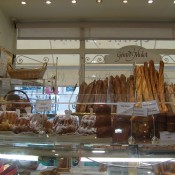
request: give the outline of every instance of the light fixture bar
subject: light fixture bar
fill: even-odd
[[[92,153],[105,153],[105,151],[103,150],[93,150]]]
[[[172,158],[114,158],[98,157],[93,157],[85,158],[87,157],[82,157],[81,160],[83,162],[93,162],[91,161],[100,162],[161,162],[170,161],[174,159]]]
[[[2,159],[6,159],[19,160],[36,161],[38,161],[38,156],[28,155],[21,155],[7,154],[0,154],[0,158]]]

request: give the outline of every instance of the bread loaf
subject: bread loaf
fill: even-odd
[[[129,93],[128,91],[129,96],[127,101],[130,102],[135,102],[135,80],[133,75],[130,75],[129,80],[129,85],[128,83],[129,89]]]
[[[152,90],[150,77],[148,63],[146,62],[144,62],[144,72],[147,86],[148,90],[149,98],[148,100],[153,100],[154,99]]]
[[[83,101],[84,96],[86,87],[87,87],[87,85],[84,81],[80,86],[78,97],[77,101],[78,103],[82,103]],[[77,104],[76,107],[76,112],[80,112],[81,104]]]
[[[154,98],[157,102],[159,107],[160,111],[162,111],[162,106],[160,104],[160,100],[158,94],[158,92],[156,88],[156,85],[154,77],[155,73],[155,68],[154,63],[151,59],[149,62],[149,72],[151,85]]]
[[[158,88],[158,93],[160,98],[161,104],[162,113],[163,112],[167,112],[168,111],[166,106],[165,103],[165,96],[164,81],[164,62],[162,61],[160,61],[159,71],[159,75]]]
[[[121,86],[121,100],[122,102],[126,102],[127,100],[127,88],[126,84],[127,86],[126,77],[124,74],[121,74],[120,78]]]
[[[142,66],[140,66],[141,71],[142,83],[142,96],[144,101],[149,101],[150,100],[150,96],[148,86],[146,80],[145,74],[144,71],[144,67]]]
[[[117,75],[114,80],[114,85],[115,99],[116,102],[121,102],[122,98],[121,100],[121,92],[122,94],[121,89],[121,84],[119,76]]]
[[[85,103],[81,105],[80,108],[79,112],[84,113],[82,112],[86,112],[87,103],[88,103],[90,98],[91,92],[93,88],[94,84],[94,81],[92,82],[86,87],[83,99],[83,103]]]
[[[135,88],[136,92],[136,101],[138,102],[142,102],[143,100],[142,93],[143,95],[142,88],[142,72],[141,68],[142,70],[141,66],[136,66],[134,72],[135,79],[136,83],[136,90]]]

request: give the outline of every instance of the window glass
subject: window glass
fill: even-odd
[[[175,41],[173,40],[86,40],[85,45],[87,50],[88,49],[120,49],[122,47],[130,45],[134,45],[141,46],[147,49],[174,49],[175,47]]]
[[[80,41],[78,40],[17,40],[17,49],[79,49],[80,47]]]

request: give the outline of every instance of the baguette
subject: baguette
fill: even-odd
[[[127,100],[127,88],[126,84],[127,86],[126,77],[124,74],[121,74],[120,78],[121,86],[121,100],[122,102],[126,102]]]
[[[107,102],[108,88],[108,78],[107,78],[103,81],[102,85],[103,83],[102,90],[102,95],[101,102],[105,102],[106,103]]]
[[[129,96],[129,97],[127,101],[131,102],[135,102],[135,85],[134,87],[135,83],[134,80],[135,82],[134,77],[133,75],[130,75],[129,80],[129,85],[128,83],[129,89],[129,94],[128,92]]]
[[[94,81],[92,82],[86,87],[84,95],[83,102],[84,104],[81,105],[79,112],[84,113],[82,112],[86,112],[86,110],[87,104],[85,104],[89,102],[90,95],[94,85]]]
[[[77,101],[78,103],[82,103],[83,101],[83,96],[85,92],[85,90],[87,86],[87,85],[84,81],[80,86],[78,97]],[[81,104],[77,104],[76,107],[76,112],[80,112]]]
[[[150,99],[150,95],[149,92],[150,94],[146,80],[144,71],[144,67],[142,66],[140,67],[141,71],[142,83],[142,96],[144,101],[149,101]]]
[[[115,98],[115,102],[121,102],[121,84],[119,76],[117,75],[115,78],[114,82],[114,86]]]
[[[162,111],[162,106],[160,104],[160,100],[158,95],[158,91],[157,91],[154,77],[155,73],[155,68],[153,60],[150,60],[149,63],[149,72],[151,85],[154,99],[156,100],[159,107],[160,111]]]
[[[148,63],[146,62],[144,62],[144,72],[147,86],[148,90],[149,98],[148,100],[153,100],[154,99],[152,90],[151,86],[151,82],[150,77]]]
[[[142,102],[143,101],[142,94],[143,94],[142,91],[142,72],[141,74],[142,70],[141,72],[141,66],[136,66],[134,70],[134,74],[136,83],[136,90],[135,88],[136,92],[136,101],[138,102]]]
[[[161,102],[162,112],[167,112],[168,111],[166,106],[165,103],[165,93],[164,95],[165,91],[164,86],[165,86],[164,81],[164,62],[162,61],[160,61],[159,71],[159,75],[158,88],[159,97]]]

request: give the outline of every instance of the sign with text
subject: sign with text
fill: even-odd
[[[40,112],[44,112],[52,110],[51,109],[51,100],[37,100],[36,103],[36,108],[35,106],[36,110],[36,111]]]
[[[117,114],[123,115],[138,116],[145,116],[152,115],[160,113],[158,106],[156,101],[155,100],[153,101],[149,101],[141,103],[140,107],[135,107],[136,103],[125,102],[121,102],[117,103]]]
[[[147,51],[146,49],[140,46],[132,45],[128,46],[126,46],[121,48],[116,52],[105,56],[105,64],[133,64],[135,63],[140,64],[144,64],[142,63],[146,61],[144,60],[149,60],[151,58],[155,63],[159,63],[161,59],[161,56]]]

